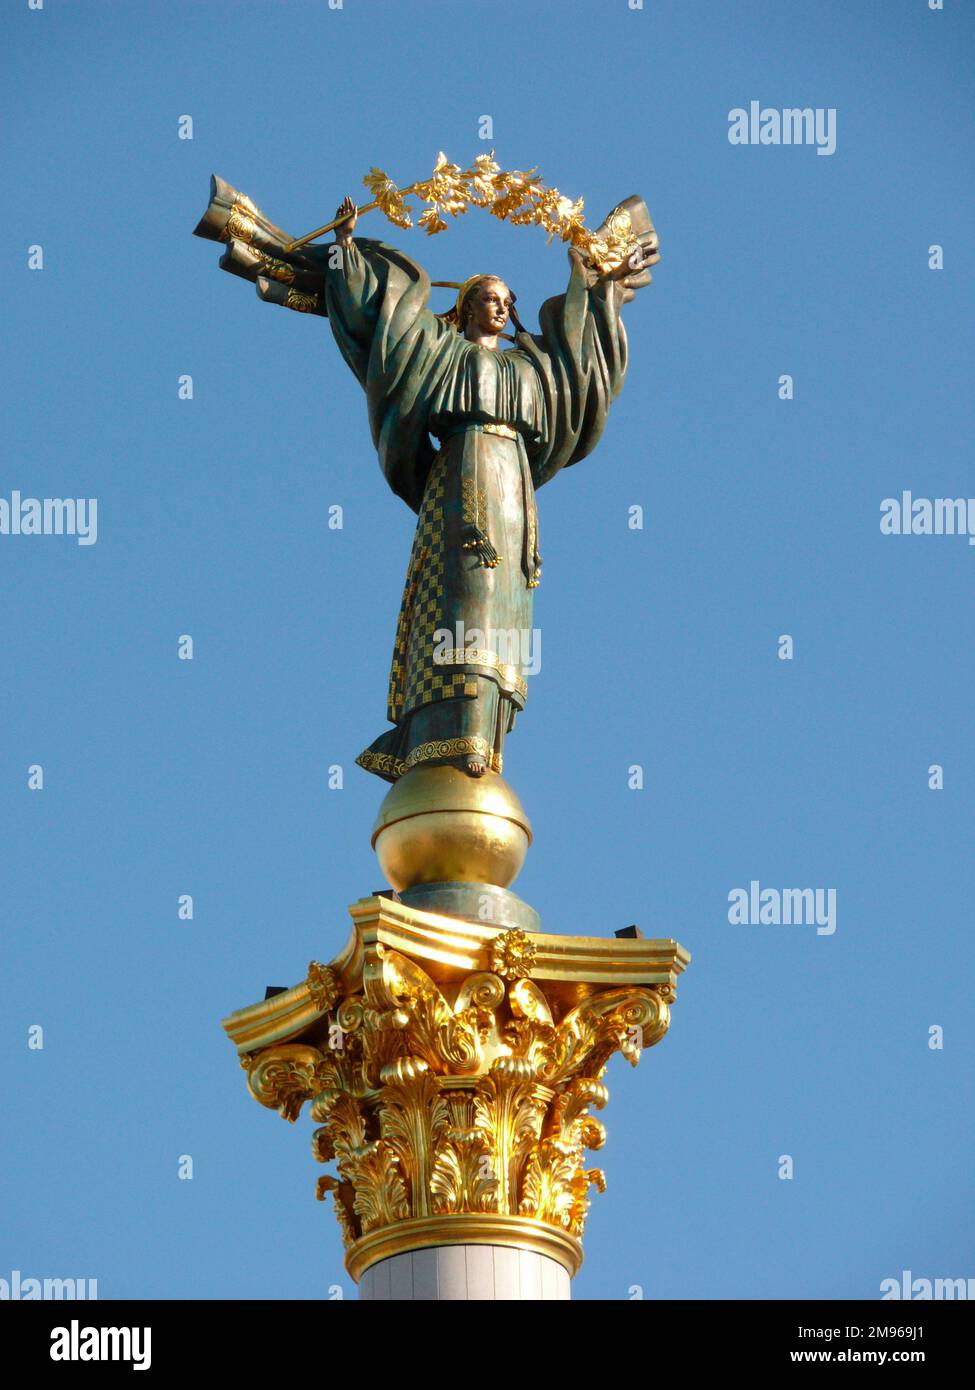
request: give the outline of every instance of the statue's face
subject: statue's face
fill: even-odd
[[[465,331],[469,337],[475,334],[479,336],[500,334],[507,324],[512,301],[510,290],[501,279],[489,279],[481,282],[467,302]]]

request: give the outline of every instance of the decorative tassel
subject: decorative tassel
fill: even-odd
[[[469,525],[464,528],[462,544],[462,549],[474,551],[483,567],[495,568],[501,563],[501,559],[487,535],[477,525]]]

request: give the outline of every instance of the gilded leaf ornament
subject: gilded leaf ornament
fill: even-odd
[[[633,1063],[667,1031],[672,986],[591,986],[569,991],[535,976],[539,954],[527,933],[513,929],[484,937],[479,968],[442,983],[407,954],[376,941],[363,952],[359,987],[346,988],[339,970],[312,962],[305,983],[321,1015],[309,1033],[315,1043],[277,1043],[248,1055],[248,1083],[257,1100],[293,1122],[307,1100],[317,1126],[311,1140],[315,1160],[335,1165],[336,1175],[320,1177],[315,1193],[323,1200],[330,1192],[352,1269],[388,1248],[381,1233],[415,1228],[429,1241],[430,1223],[473,1220],[532,1223],[579,1251],[592,1190],[606,1187],[601,1169],[586,1167],[586,1153],[602,1148],[607,1134],[597,1115],[609,1099],[601,1076],[616,1051]]]

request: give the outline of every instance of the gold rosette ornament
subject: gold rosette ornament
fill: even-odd
[[[535,948],[526,933],[520,930],[515,929],[504,932],[493,940],[491,947],[491,969],[498,975],[510,980],[518,979],[530,976],[535,960]]]

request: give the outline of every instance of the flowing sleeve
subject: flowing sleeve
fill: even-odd
[[[430,282],[424,270],[403,253],[380,242],[356,237],[340,257],[330,253],[326,260],[325,300],[329,322],[341,353],[366,392],[371,432],[389,487],[415,511],[419,510],[427,477],[435,452],[426,429],[430,401],[450,366],[452,330],[428,309]]]
[[[571,276],[566,292],[543,303],[539,314],[540,334],[519,333],[518,345],[531,359],[541,385],[545,406],[546,429],[541,443],[529,452],[533,479],[536,489],[551,479],[558,471],[583,459],[595,448],[602,434],[610,406],[623,387],[627,364],[627,339],[620,315],[625,290],[619,281],[603,278],[595,281],[579,251],[569,249]]]

